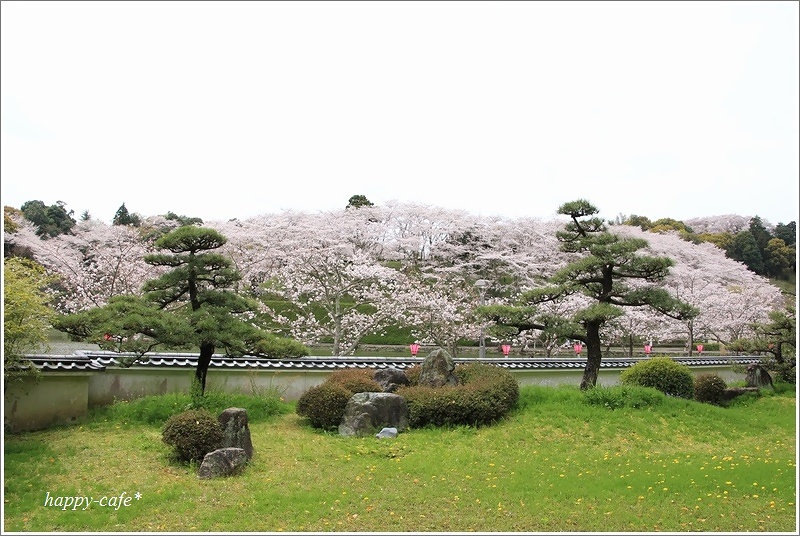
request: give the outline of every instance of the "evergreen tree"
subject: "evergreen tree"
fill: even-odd
[[[117,225],[132,226],[137,227],[141,225],[141,218],[136,214],[130,213],[126,207],[124,202],[118,209],[113,219],[112,224]]]
[[[793,221],[787,224],[777,223],[773,232],[774,237],[782,239],[787,246],[791,246],[796,244],[796,222]]]
[[[105,307],[63,317],[54,322],[57,328],[81,339],[88,339],[104,347],[124,352],[136,352],[141,356],[161,345],[174,350],[199,346],[199,356],[195,377],[201,392],[205,390],[207,371],[216,348],[224,348],[226,355],[234,356],[247,354],[265,357],[297,357],[309,353],[305,347],[292,340],[280,339],[256,326],[254,322],[259,308],[258,304],[230,290],[240,278],[239,273],[232,269],[230,260],[217,251],[227,240],[213,229],[184,225],[158,239],[154,245],[165,252],[144,256],[148,264],[169,268],[161,277],[144,282],[144,297],[120,296],[110,299]]]
[[[358,208],[364,206],[374,206],[374,204],[370,201],[363,195],[352,195],[348,201],[348,204],[346,208]]]
[[[77,221],[72,217],[73,211],[66,211],[66,204],[59,200],[55,204],[48,207],[41,200],[35,200],[24,203],[21,208],[23,215],[37,227],[37,235],[44,239],[50,238],[62,234],[69,234]]]
[[[659,285],[666,277],[673,262],[670,258],[641,255],[640,250],[648,245],[643,239],[621,237],[608,232],[601,219],[595,216],[599,210],[585,199],[562,204],[557,213],[569,216],[571,220],[557,235],[564,252],[582,254],[580,258],[559,270],[550,278],[548,286],[537,288],[524,293],[517,306],[491,306],[480,308],[484,315],[493,320],[504,330],[511,328],[520,331],[533,329],[551,333],[559,337],[581,341],[586,344],[587,358],[580,389],[595,387],[602,357],[601,327],[623,314],[623,307],[649,307],[661,314],[680,320],[692,318],[698,312],[689,305],[672,297]],[[539,313],[537,306],[549,302],[562,301],[575,294],[582,294],[590,299],[589,305],[581,307],[570,317],[560,317]]]
[[[749,223],[749,229],[755,240],[760,252],[763,254],[772,236],[764,225],[762,219],[758,216],[754,216]]]
[[[761,251],[755,238],[750,230],[743,230],[735,235],[728,251],[729,257],[743,263],[752,271],[760,275],[764,273],[764,265]]]
[[[170,211],[165,215],[165,219],[174,221],[178,222],[181,226],[194,225],[202,225],[204,221],[200,218],[196,217],[180,216]]]

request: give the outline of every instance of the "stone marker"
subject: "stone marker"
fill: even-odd
[[[248,460],[252,459],[254,452],[248,422],[247,412],[244,408],[226,408],[217,418],[223,430],[224,437],[222,447],[236,447],[244,450]]]

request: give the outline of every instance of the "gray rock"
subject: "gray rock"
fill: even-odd
[[[394,393],[399,387],[409,385],[410,381],[404,371],[396,368],[387,368],[385,369],[378,369],[373,375],[373,379],[380,384],[384,392],[389,392]]]
[[[219,415],[218,419],[223,430],[224,436],[222,447],[236,447],[244,450],[248,460],[252,459],[254,451],[249,428],[247,413],[245,409],[241,408],[228,408]]]
[[[200,466],[198,474],[199,478],[204,479],[232,476],[240,473],[249,460],[243,448],[227,447],[215,450],[206,454]]]
[[[349,436],[366,437],[385,427],[390,427],[402,431],[408,428],[408,409],[406,399],[394,393],[383,393],[366,392],[354,394],[347,403],[339,430],[340,435]]]
[[[384,427],[375,437],[380,439],[387,438],[393,438],[397,437],[398,433],[397,429],[392,427]]]
[[[771,376],[765,367],[757,363],[747,365],[745,383],[746,381],[746,387],[769,388],[774,389],[774,385]]]
[[[421,372],[419,377],[418,384],[424,386],[439,387],[446,385],[458,385],[458,380],[454,373],[455,367],[455,363],[450,355],[446,350],[440,348],[432,351],[424,360],[421,366]]]

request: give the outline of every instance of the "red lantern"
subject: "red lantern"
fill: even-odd
[[[420,347],[420,345],[415,343],[410,345],[410,350],[413,357],[416,357]]]
[[[510,350],[511,346],[507,344],[503,344],[501,347],[504,355],[506,357],[508,357]]]

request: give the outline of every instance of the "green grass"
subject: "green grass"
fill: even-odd
[[[150,414],[164,415],[189,400],[157,396],[96,412],[79,425],[5,436],[4,530],[42,532],[144,532],[153,531],[248,532],[461,532],[794,532],[797,528],[796,483],[796,402],[794,388],[743,397],[727,408],[689,401],[620,391],[613,386],[606,395],[588,398],[575,387],[527,387],[521,389],[520,408],[499,424],[482,428],[416,429],[400,434],[396,439],[346,438],[314,430],[286,404],[283,412],[250,419],[255,456],[243,474],[229,479],[198,480],[196,466],[175,465],[160,437],[161,423],[151,422]],[[43,505],[47,492],[54,495],[111,496],[140,492],[142,498],[118,509],[94,505],[83,512]],[[597,400],[622,400],[612,411]]]

